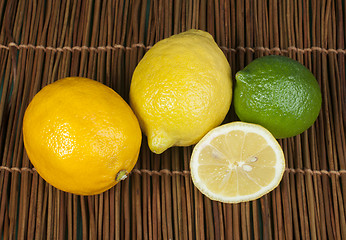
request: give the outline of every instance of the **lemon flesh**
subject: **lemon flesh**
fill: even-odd
[[[133,75],[130,90],[130,103],[139,120],[142,129],[147,136],[150,149],[155,153],[161,153],[171,146],[187,146],[197,143],[207,132],[221,123],[225,117],[231,104],[232,94],[231,70],[226,58],[215,42],[210,34],[199,30],[190,30],[163,40],[154,45],[145,55],[136,68]]]
[[[313,74],[304,66],[295,60],[282,56],[265,56],[254,61],[236,74],[236,83],[234,91],[234,102],[235,112],[241,121],[249,122],[259,124],[266,128],[277,138],[288,138],[300,134],[311,126],[317,118],[321,108],[322,99],[320,87]]]
[[[137,119],[129,106],[118,94],[108,87],[96,81],[84,78],[73,77],[59,80],[43,88],[33,99],[26,110],[23,122],[23,133],[24,145],[29,158],[40,176],[53,186],[64,191],[81,195],[91,195],[100,193],[112,187],[132,170],[137,161],[141,143],[141,130]]]
[[[283,153],[281,147],[269,131],[259,125],[240,122],[233,122],[216,128],[209,132],[195,147],[192,154],[190,163],[192,180],[197,188],[204,194],[213,200],[229,203],[234,203],[254,200],[273,190],[281,182],[285,167],[285,162]]]

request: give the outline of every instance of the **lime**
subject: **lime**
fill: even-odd
[[[255,60],[242,70],[236,74],[236,84],[234,90],[234,103],[236,114],[242,121],[260,124],[266,128],[277,138],[285,138],[297,135],[309,128],[314,122],[318,116],[321,106],[321,90],[314,76],[308,69],[298,62],[289,58],[282,56],[266,56]]]

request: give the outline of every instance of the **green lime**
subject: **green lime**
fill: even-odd
[[[318,116],[321,106],[322,99],[320,88],[314,76],[308,69],[298,62],[289,58],[282,56],[266,56],[255,60],[236,74],[236,83],[234,91],[234,105],[236,113],[242,121],[260,124],[266,128],[277,138],[285,138],[297,135],[309,128],[315,121]]]

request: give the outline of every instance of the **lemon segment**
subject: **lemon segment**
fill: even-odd
[[[195,147],[192,154],[190,163],[192,179],[196,187],[204,194],[213,200],[229,203],[233,203],[254,200],[273,190],[280,182],[284,172],[285,166],[284,156],[281,147],[268,130],[258,125],[240,122],[233,122],[216,128],[211,131],[205,136],[201,140]]]

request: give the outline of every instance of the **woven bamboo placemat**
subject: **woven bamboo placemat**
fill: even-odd
[[[0,153],[2,157],[0,169],[0,238],[7,239],[233,239],[346,239],[346,161],[345,124],[346,116],[345,43],[346,5],[344,0],[235,0],[231,1],[219,0],[212,1],[200,0],[148,0],[111,1],[75,0],[49,1],[1,0],[0,5],[0,74],[1,80],[0,125]],[[157,41],[190,28],[199,28],[211,33],[229,61],[234,74],[254,59],[267,54],[281,54],[297,60],[310,69],[316,77],[321,87],[323,97],[322,110],[315,124],[301,135],[279,141],[284,150],[287,166],[282,182],[274,191],[258,200],[240,204],[224,204],[212,201],[202,195],[192,184],[189,171],[189,159],[192,147],[171,149],[158,156],[150,152],[144,138],[138,163],[129,178],[105,193],[96,196],[82,197],[61,192],[44,182],[32,167],[23,147],[21,130],[23,114],[30,100],[42,87],[60,78],[68,76],[85,76],[99,81],[111,87],[127,100],[132,72],[147,50]],[[237,120],[232,108],[225,121]]]

